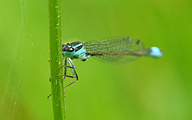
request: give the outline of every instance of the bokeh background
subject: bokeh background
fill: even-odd
[[[69,42],[77,40],[82,41],[87,41],[118,36],[128,36],[142,40],[146,47],[157,46],[163,50],[164,56],[158,59],[143,57],[133,62],[127,64],[119,65],[104,63],[91,58],[85,62],[78,60],[74,60],[79,77],[79,81],[73,85],[66,89],[66,116],[68,120],[166,120],[192,120],[192,81],[192,61],[191,57],[192,47],[192,0],[134,0],[74,0],[72,1],[62,0],[62,36],[63,42]],[[51,85],[48,80],[50,76],[49,55],[48,4],[48,0],[1,0],[0,3],[0,95],[0,120],[53,120],[52,109],[52,100],[46,98],[51,92]],[[72,81],[69,78],[65,81]]]

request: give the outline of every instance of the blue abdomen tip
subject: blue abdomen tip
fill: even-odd
[[[157,57],[162,57],[163,54],[161,50],[157,47],[151,47],[152,53],[151,51],[150,56]]]

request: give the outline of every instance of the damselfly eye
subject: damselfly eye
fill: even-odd
[[[62,51],[66,51],[65,50],[67,46],[63,44],[62,45]]]
[[[71,47],[67,47],[66,49],[65,47],[65,51],[69,52],[73,52],[74,50],[75,49]]]

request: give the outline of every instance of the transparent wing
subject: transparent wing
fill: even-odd
[[[96,41],[86,42],[84,44],[85,49],[88,54],[90,53],[91,55],[100,60],[105,62],[116,63],[126,63],[136,59],[140,57],[139,55],[130,55],[124,54],[122,53],[134,51],[139,51],[144,50],[144,46],[142,42],[141,41],[137,39],[133,39],[129,37],[113,37],[115,38],[104,39]],[[111,53],[109,54],[104,54],[106,53]],[[114,53],[116,54],[113,54]]]

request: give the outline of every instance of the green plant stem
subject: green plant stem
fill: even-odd
[[[53,113],[54,120],[64,120],[65,118],[65,113],[64,98],[63,79],[62,77],[57,77],[57,75],[62,75],[63,73],[63,69],[60,67],[63,65],[62,58],[62,50],[61,31],[61,1],[59,0],[49,0],[49,31],[50,49],[50,60],[51,78],[52,95]]]

